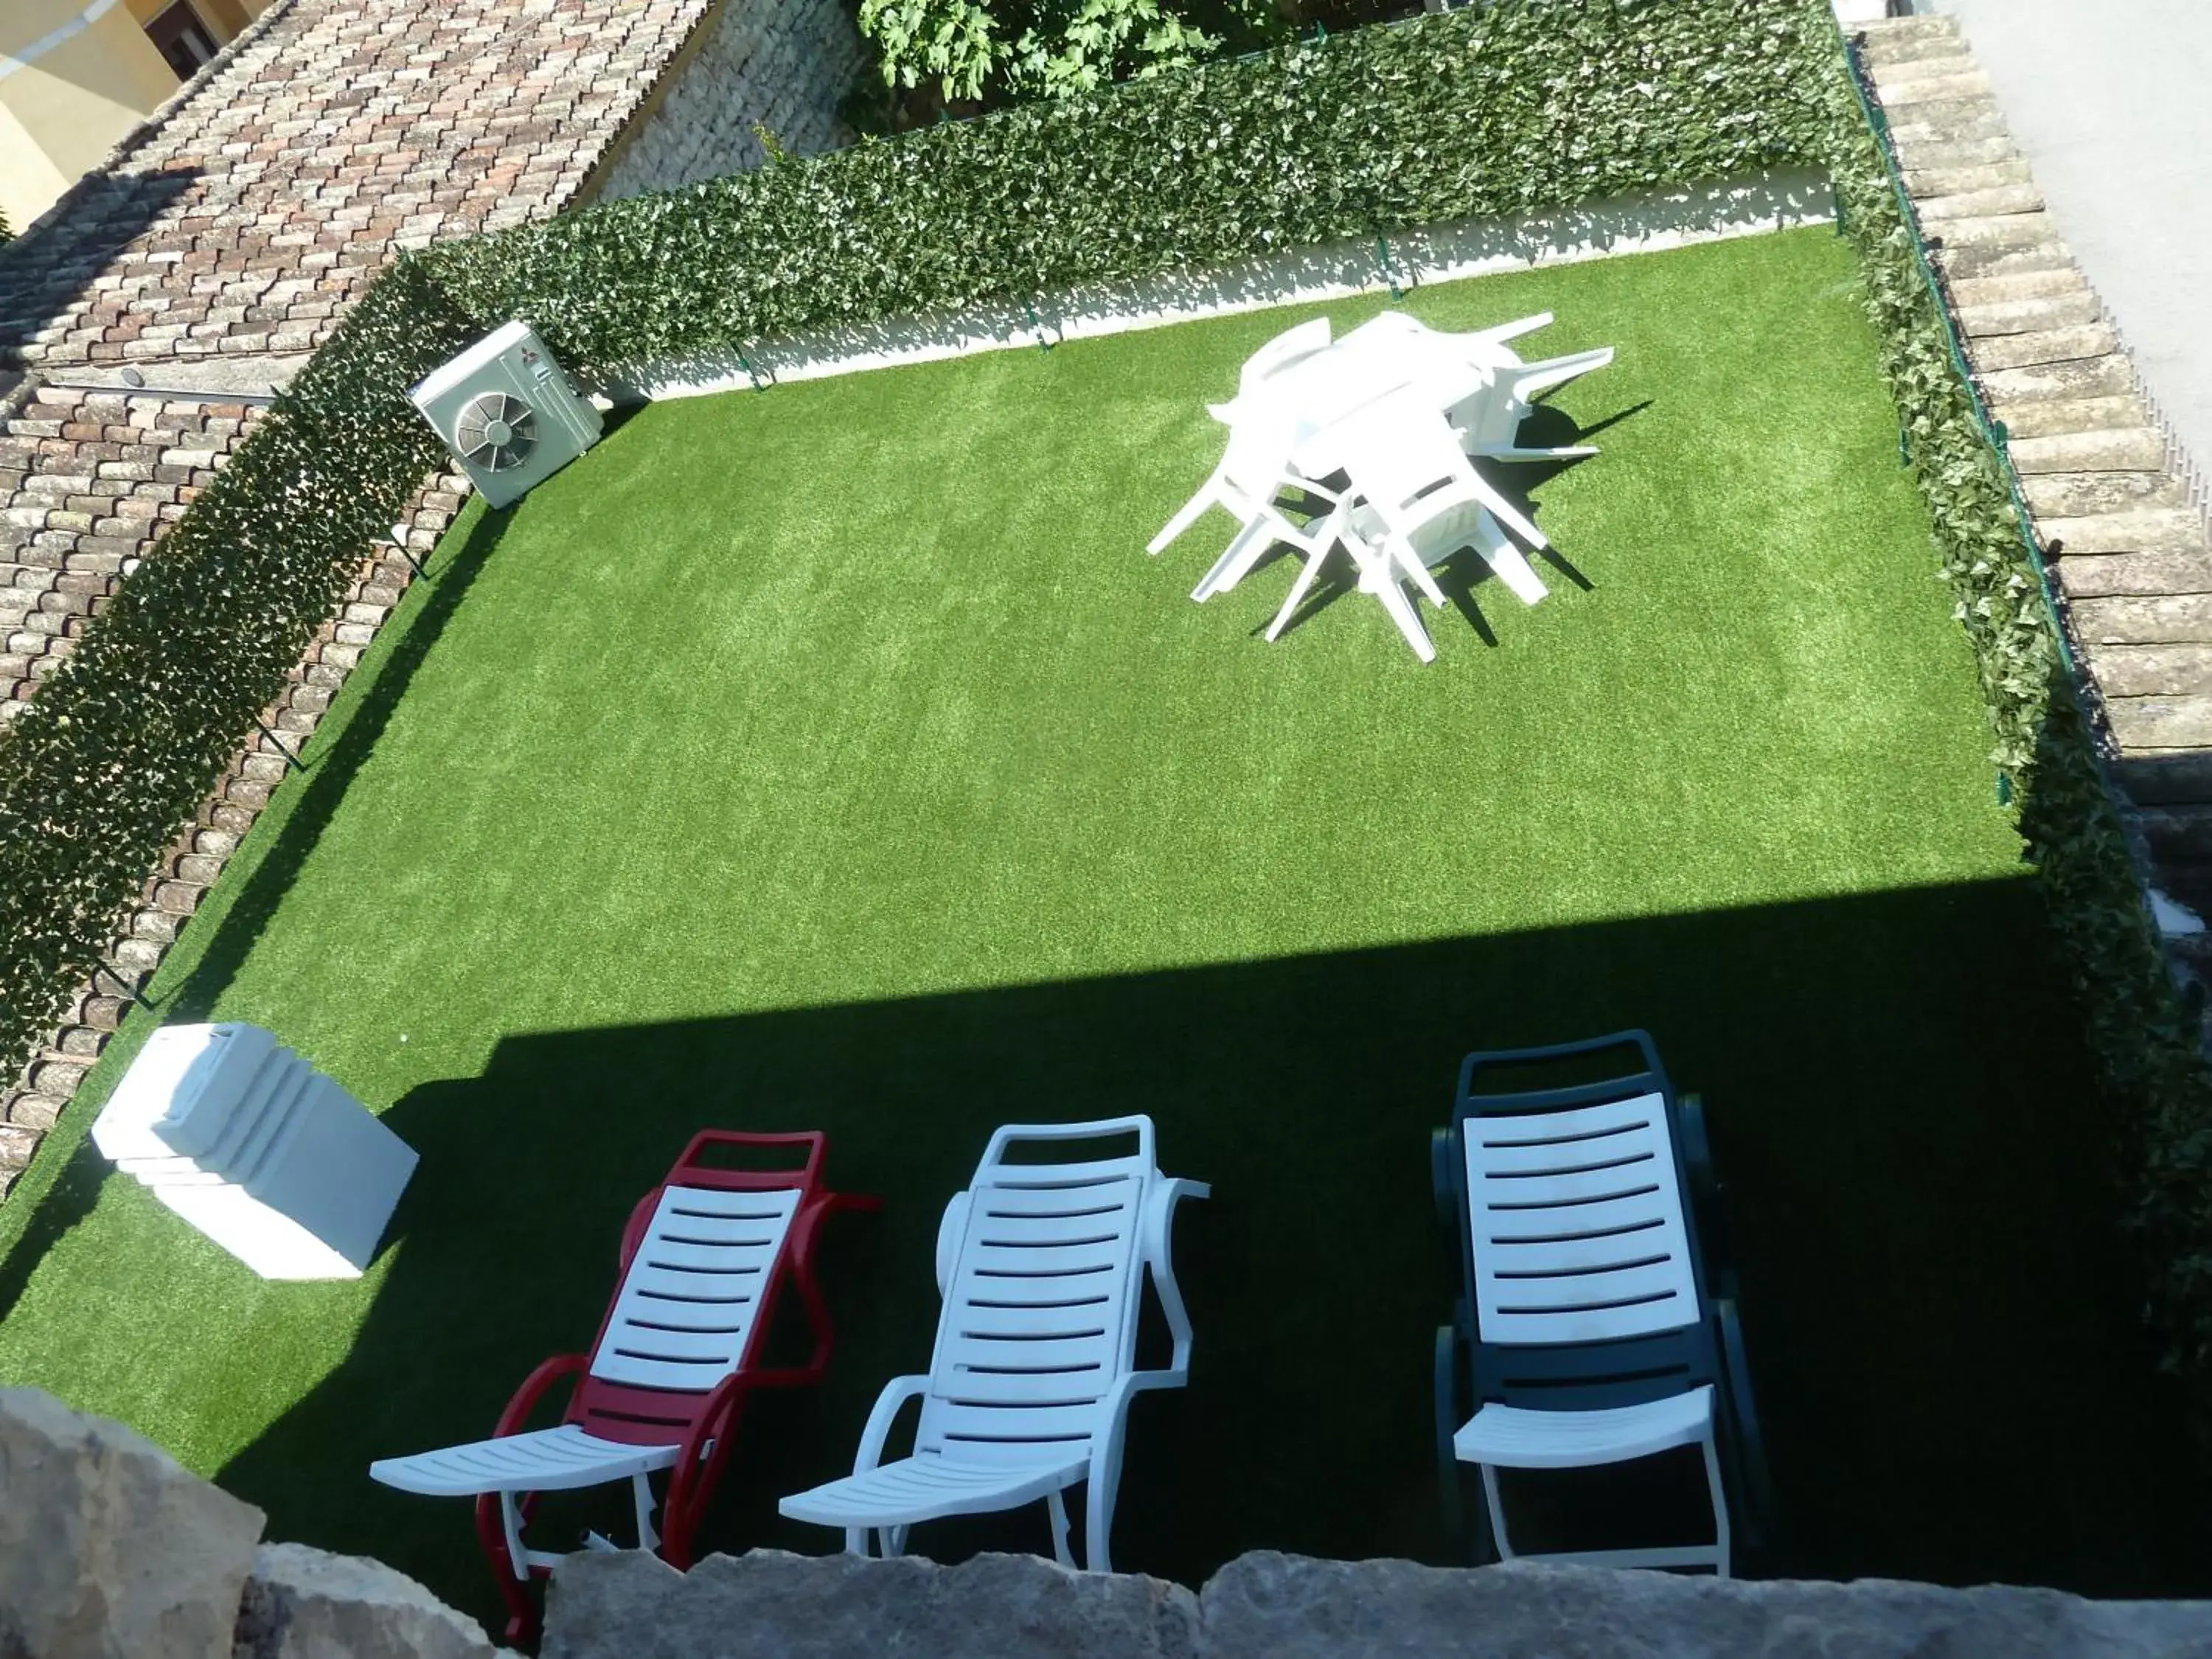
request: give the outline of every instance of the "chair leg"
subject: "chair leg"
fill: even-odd
[[[640,1549],[649,1553],[658,1550],[661,1540],[653,1527],[651,1518],[654,1504],[648,1475],[641,1473],[632,1476],[633,1498]]]
[[[1069,1522],[1063,1491],[1056,1488],[1047,1498],[1052,1531],[1055,1559],[1060,1565],[1072,1569],[1076,1567],[1070,1542]]]
[[[1477,551],[1505,585],[1522,603],[1533,605],[1547,596],[1548,591],[1520,550],[1512,544],[1487,508],[1483,510],[1478,521]]]
[[[1118,1457],[1110,1466],[1103,1460],[1095,1460],[1086,1489],[1085,1566],[1090,1571],[1111,1572],[1109,1541],[1118,1479]]]
[[[1491,1465],[1482,1464],[1480,1468],[1492,1537],[1499,1559],[1504,1561],[1514,1559],[1515,1553],[1510,1542],[1496,1471]]]
[[[1534,549],[1540,550],[1549,546],[1548,541],[1540,530],[1479,471],[1470,469],[1469,476],[1474,491],[1492,514]]]
[[[496,1589],[510,1615],[503,1638],[508,1646],[520,1646],[535,1640],[540,1617],[529,1583],[529,1570],[520,1553],[520,1534],[523,1517],[514,1515],[508,1507],[515,1501],[513,1495],[484,1493],[477,1498],[476,1519],[480,1540],[493,1567]]]
[[[1148,554],[1157,555],[1176,539],[1203,514],[1214,501],[1216,480],[1210,477],[1206,483],[1179,510],[1147,546]]]
[[[1425,663],[1433,661],[1436,654],[1434,647],[1398,582],[1395,570],[1386,570],[1385,578],[1377,587],[1377,597],[1420,660]]]
[[[1322,544],[1307,557],[1290,594],[1267,630],[1264,637],[1269,643],[1275,641],[1303,601],[1322,565],[1334,550],[1334,543]]]
[[[1710,1434],[1701,1443],[1715,1516],[1717,1533],[1717,1571],[1719,1578],[1731,1577],[1731,1543],[1730,1523],[1716,1445]]]
[[[1446,607],[1448,601],[1431,570],[1409,542],[1401,538],[1392,538],[1389,546],[1397,564],[1435,607],[1440,610]],[[1390,580],[1395,576],[1391,559],[1387,556],[1383,562],[1383,580]]]
[[[1222,554],[1194,587],[1190,597],[1194,602],[1203,602],[1217,594],[1232,589],[1255,565],[1274,543],[1274,527],[1263,517],[1243,524]]]
[[[866,1558],[869,1553],[866,1528],[848,1526],[845,1530],[846,1549],[848,1553]]]

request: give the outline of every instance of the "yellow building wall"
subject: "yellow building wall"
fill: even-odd
[[[0,0],[0,210],[18,232],[45,211],[82,173],[96,165],[128,131],[177,91],[179,82],[143,29],[175,0],[125,0],[58,43],[40,47],[51,34],[84,16],[91,0]],[[276,0],[190,0],[194,12],[218,46],[228,43]]]
[[[21,231],[65,191],[72,179],[57,167],[4,105],[0,103],[0,210],[13,230]]]
[[[198,8],[205,21],[215,33],[219,43],[225,43],[234,37],[246,27],[251,18],[239,0],[196,0]]]
[[[18,231],[45,210],[78,176],[99,162],[127,131],[176,92],[179,82],[128,8],[120,4],[27,63],[15,57],[85,11],[83,0],[5,0],[0,6],[0,52],[17,64],[0,77],[0,206]]]

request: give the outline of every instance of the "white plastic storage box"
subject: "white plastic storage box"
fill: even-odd
[[[358,1278],[370,1260],[417,1160],[417,1154],[339,1085],[256,1025],[228,1024],[164,1026],[143,1048],[90,1132],[96,1148],[199,1230],[268,1280]]]

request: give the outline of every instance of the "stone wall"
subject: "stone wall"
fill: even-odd
[[[260,1544],[264,1512],[184,1470],[161,1449],[119,1425],[76,1413],[35,1389],[0,1389],[0,1655],[8,1659],[495,1659],[496,1651],[479,1627],[383,1563],[288,1544]]]
[[[1759,1583],[1521,1563],[1469,1571],[1396,1561],[1340,1562],[1258,1552],[1233,1560],[1198,1591],[1140,1575],[1078,1573],[1037,1557],[985,1555],[949,1568],[915,1557],[888,1561],[763,1551],[708,1558],[686,1575],[639,1551],[572,1554],[555,1570],[541,1659],[1766,1659],[1794,1654],[1850,1659],[2196,1659],[2212,1652],[2212,1601],[2096,1602],[2046,1589],[1989,1587],[1961,1590],[1891,1581]],[[295,1545],[262,1543],[263,1512],[181,1469],[164,1451],[121,1425],[76,1413],[37,1389],[0,1388],[0,1656],[21,1659],[503,1659],[478,1626],[387,1565]]]
[[[1799,1655],[1838,1659],[2199,1659],[2212,1650],[2212,1602],[2095,1602],[2045,1589],[1986,1587],[1962,1591],[1903,1582],[1747,1582],[1521,1562],[1476,1570],[1438,1569],[1397,1560],[1340,1562],[1255,1552],[1230,1563],[1199,1591],[1136,1575],[1081,1575],[1036,1557],[984,1556],[951,1568],[910,1558],[890,1561],[763,1552],[707,1559],[685,1575],[639,1553],[574,1555],[555,1571],[542,1659],[1762,1659]]]
[[[612,161],[599,194],[609,198],[635,196],[757,167],[769,158],[753,129],[757,122],[790,154],[811,155],[849,143],[853,137],[837,111],[866,61],[848,0],[723,0],[656,108]]]

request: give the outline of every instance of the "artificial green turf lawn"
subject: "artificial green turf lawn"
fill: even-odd
[[[842,1346],[822,1390],[763,1406],[714,1516],[709,1541],[829,1549],[835,1536],[775,1518],[775,1496],[842,1471],[879,1383],[927,1360],[936,1216],[999,1121],[1152,1112],[1166,1169],[1214,1182],[1177,1247],[1199,1337],[1191,1388],[1138,1407],[1115,1559],[1193,1581],[1242,1547],[1437,1556],[1429,1335],[1456,1294],[1428,1209],[1426,1129],[1446,1115],[1459,1054],[1642,1024],[1714,1118],[1793,1569],[2153,1589],[2203,1582],[2171,1413],[2134,1329],[2074,1012],[2051,988],[2034,892],[1995,792],[1975,680],[1897,444],[1844,243],[1816,229],[1425,289],[1406,307],[1447,329],[1554,310],[1534,354],[1615,344],[1619,361],[1559,394],[1551,430],[1601,427],[1602,457],[1535,484],[1540,520],[1578,573],[1533,610],[1464,572],[1423,667],[1368,597],[1345,593],[1270,647],[1256,638],[1292,578],[1285,560],[1202,608],[1184,597],[1225,534],[1218,514],[1157,560],[1141,549],[1218,453],[1206,414],[1250,349],[1309,311],[1277,312],[649,408],[507,515],[467,514],[377,648],[159,981],[171,1013],[266,1023],[379,1110],[424,1155],[384,1257],[359,1285],[263,1285],[74,1142],[144,1027],[118,1043],[0,1225],[0,1376],[127,1420],[270,1510],[271,1534],[377,1553],[488,1613],[465,1509],[374,1487],[368,1461],[481,1433],[538,1358],[590,1340],[626,1211],[698,1126],[828,1128],[834,1182],[889,1198],[884,1218],[841,1223],[828,1262]],[[923,1550],[1042,1544],[1040,1516],[919,1531]],[[1322,307],[1344,330],[1382,301]]]

